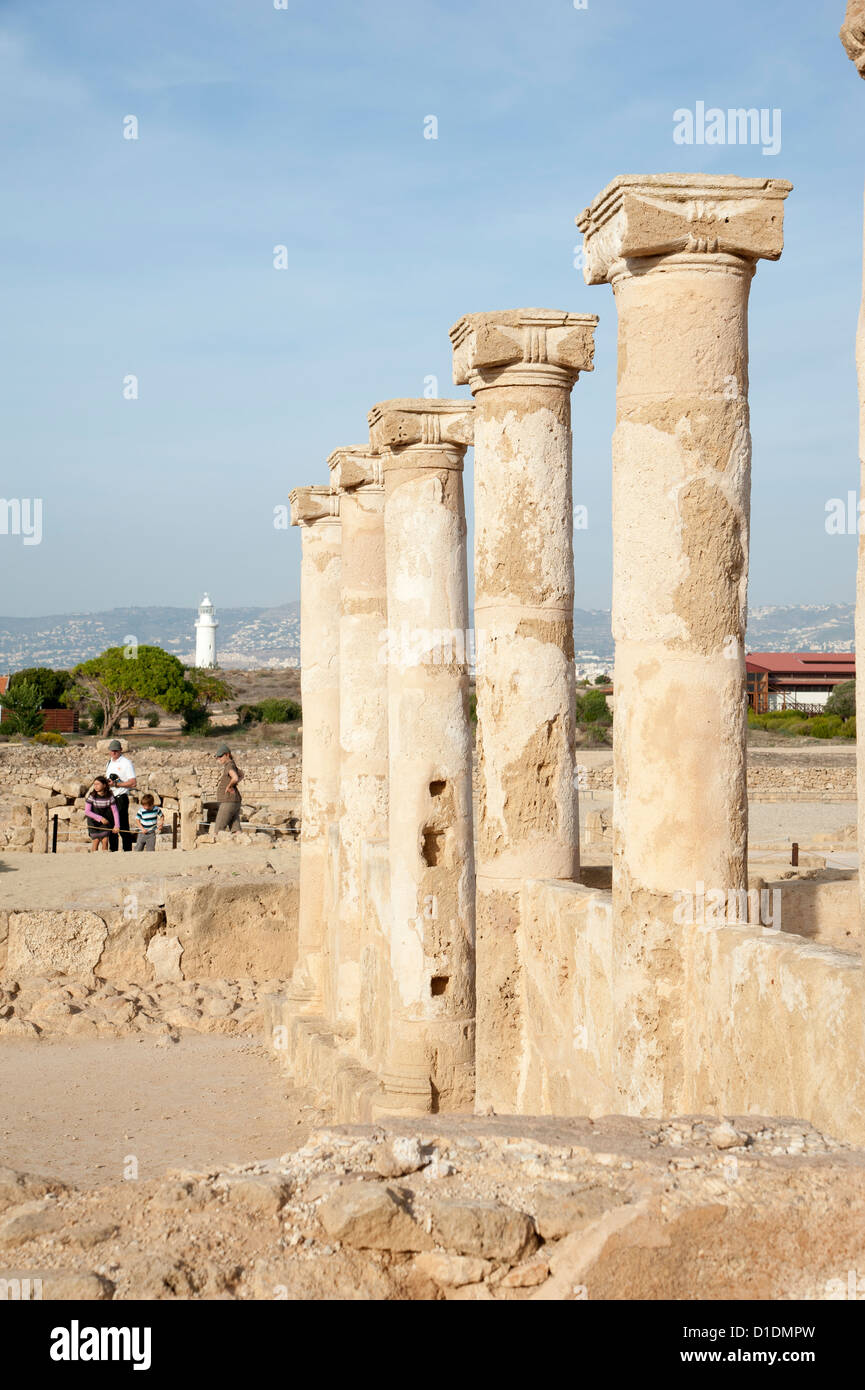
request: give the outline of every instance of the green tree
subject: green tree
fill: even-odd
[[[839,715],[845,719],[855,715],[856,710],[855,703],[855,678],[847,681],[840,682],[834,687],[827,700],[824,712],[828,715]]]
[[[610,723],[611,718],[605,695],[602,691],[596,688],[591,688],[582,696],[577,696],[576,707],[576,717],[578,722],[585,723]]]
[[[594,684],[597,686],[609,684],[609,675],[605,673],[595,677]]]
[[[3,721],[2,729],[28,737],[32,737],[41,732],[43,727],[42,702],[40,692],[35,684],[24,681],[9,689],[6,694],[0,696],[0,705],[7,714]]]
[[[15,672],[10,678],[9,687],[11,691],[23,683],[35,686],[40,696],[42,709],[54,709],[63,707],[66,702],[65,698],[74,685],[73,676],[66,670],[58,670],[42,667],[33,667]]]
[[[189,668],[186,673],[187,679],[195,691],[198,698],[198,702],[203,708],[207,708],[211,703],[223,701],[233,698],[234,692],[230,685],[211,670],[194,668]]]
[[[189,668],[186,672],[187,681],[194,693],[194,701],[184,712],[183,732],[203,732],[208,729],[210,721],[209,705],[213,702],[231,699],[234,693],[231,687],[210,669]]]
[[[118,647],[109,648],[98,657],[74,667],[73,673],[80,698],[88,696],[96,702],[102,714],[104,734],[112,733],[122,718],[133,710],[139,701],[146,700],[168,712],[184,714],[197,703],[196,690],[186,678],[183,665],[178,658],[157,647],[142,644],[131,649]]]

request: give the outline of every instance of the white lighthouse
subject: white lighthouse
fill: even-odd
[[[196,668],[216,668],[216,629],[219,623],[214,617],[214,608],[209,596],[206,592],[198,609],[199,615],[195,623],[196,635],[195,658],[194,664]]]

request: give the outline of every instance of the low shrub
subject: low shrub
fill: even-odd
[[[302,713],[300,704],[288,699],[270,698],[255,704],[243,704],[238,707],[238,722],[245,725],[253,723],[278,724],[293,722],[300,719]]]
[[[67,740],[59,733],[50,731],[37,733],[33,738],[33,743],[46,744],[51,746],[64,747],[68,746]]]
[[[809,721],[809,733],[814,737],[824,739],[839,736],[842,730],[844,721],[837,715],[820,715]]]

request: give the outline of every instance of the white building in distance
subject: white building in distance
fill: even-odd
[[[214,608],[209,596],[206,592],[198,609],[199,615],[195,623],[196,636],[194,668],[215,668],[217,664],[216,659],[216,630],[218,623],[214,616]]]

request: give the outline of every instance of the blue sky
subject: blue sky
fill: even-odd
[[[760,263],[751,294],[751,398],[754,447],[750,597],[753,604],[853,601],[856,537],[825,534],[826,501],[858,486],[854,338],[861,283],[865,89],[836,39],[845,3],[732,0],[720,9],[669,0],[591,0],[579,11],[570,0],[399,0],[310,4],[264,0],[149,0],[143,5],[0,0],[0,115],[5,133],[2,161],[2,495],[43,499],[43,543],[0,535],[0,612],[18,616],[139,604],[195,606],[206,587],[218,606],[285,603],[299,596],[298,533],[273,528],[273,510],[295,485],[325,481],[330,450],[366,440],[366,411],[384,397],[422,395],[426,376],[437,375],[440,395],[465,395],[452,385],[448,329],[463,312],[536,305],[598,313],[596,369],[574,388],[574,498],[589,508],[589,528],[576,539],[577,606],[610,604],[610,440],[614,419],[616,317],[610,287],[587,287],[574,266],[575,216],[615,174],[688,170],[790,178],[785,251],[779,264]],[[773,158],[754,146],[689,148],[672,142],[674,109],[705,105],[781,108],[782,150]],[[139,377],[139,400],[122,399],[126,374]],[[138,117],[139,140],[123,140],[124,116]],[[276,244],[288,246],[288,270],[272,268]],[[438,140],[423,139],[425,116],[438,117]]]

